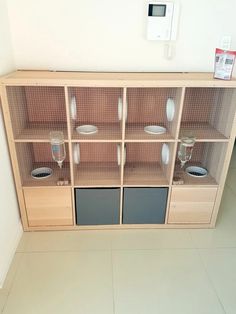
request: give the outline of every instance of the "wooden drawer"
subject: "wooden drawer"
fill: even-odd
[[[213,187],[205,188],[177,188],[173,187],[172,190],[170,204],[168,219],[168,223],[203,223],[210,223],[215,200],[217,191],[217,188]]]
[[[71,188],[28,188],[24,190],[24,195],[27,214],[28,218],[28,222],[29,226],[54,226],[71,225],[73,224],[72,209]]]

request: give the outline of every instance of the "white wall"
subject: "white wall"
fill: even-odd
[[[0,171],[1,169],[0,178],[0,288],[2,287],[4,279],[6,275],[12,259],[14,255],[16,247],[19,241],[22,231],[18,210],[18,206],[16,198],[13,180],[7,145],[1,111],[0,112]],[[12,54],[12,49],[10,39],[5,0],[0,0],[0,76],[14,70],[14,66]]]
[[[163,44],[147,41],[145,37],[147,4],[146,0],[49,0],[34,1],[30,0],[7,0],[9,8],[9,14],[15,60],[17,68],[32,69],[81,70],[136,71],[213,71],[214,57],[214,52],[222,35],[231,35],[233,40],[232,46],[236,51],[236,29],[235,24],[236,0],[179,0],[181,7],[181,15],[179,27],[179,35],[175,48],[176,54],[172,60],[163,59]]]

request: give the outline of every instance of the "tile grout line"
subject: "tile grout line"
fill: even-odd
[[[9,288],[7,292],[7,296],[2,309],[1,313],[4,314],[5,309],[11,292],[14,284],[14,282],[16,278],[19,268],[19,266],[23,257],[23,254],[25,253],[20,253],[16,252],[14,255],[13,259],[15,258],[16,254],[17,254],[21,255],[19,257],[19,261],[17,262],[16,269],[11,282],[9,286]],[[11,264],[12,266],[12,263]]]
[[[220,306],[225,314],[227,314],[227,313],[221,300],[211,279],[208,273],[205,265],[201,255],[200,252],[201,249],[197,247],[197,246],[194,240],[190,229],[189,232],[192,244],[193,244],[194,249],[196,252],[199,258],[202,265],[204,271],[206,275],[206,277],[220,305]],[[208,250],[209,250],[209,248],[205,248]]]
[[[202,257],[200,251],[200,250],[202,250],[197,248],[196,250],[203,267],[204,271],[212,289],[214,292],[224,313],[227,314],[226,310],[221,300],[213,283],[208,272]]]
[[[112,248],[110,253],[111,255],[111,259],[112,275],[112,288],[113,304],[113,314],[117,313],[116,312],[115,305],[115,296],[114,281],[114,274],[113,259],[113,251]]]

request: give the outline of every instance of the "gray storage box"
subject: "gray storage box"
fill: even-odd
[[[166,206],[167,204],[168,188],[124,188],[124,193],[123,216],[123,224],[163,224],[165,221]]]
[[[75,188],[76,212],[76,217],[77,225],[106,225],[119,224],[119,218],[120,196],[120,188]]]

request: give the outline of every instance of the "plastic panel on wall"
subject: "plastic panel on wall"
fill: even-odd
[[[163,224],[165,221],[166,204],[167,202],[168,188],[125,188],[124,191],[123,219],[123,224]]]
[[[120,195],[120,188],[100,188],[89,189],[85,189],[75,189],[76,205],[76,220],[78,225],[106,225],[119,224],[119,217]]]

